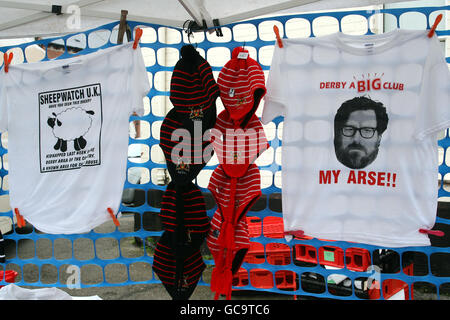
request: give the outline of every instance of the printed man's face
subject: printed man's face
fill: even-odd
[[[374,110],[358,110],[351,113],[348,119],[343,126],[340,132],[340,137],[336,153],[339,161],[348,167],[354,169],[360,169],[365,167],[374,161],[378,153],[379,144],[381,137],[376,130],[377,124],[376,114]]]

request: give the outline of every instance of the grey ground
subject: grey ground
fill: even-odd
[[[119,247],[117,239],[111,237],[97,240],[94,247],[92,240],[84,238],[74,240],[73,249],[70,241],[62,238],[54,240],[53,249],[50,239],[40,239],[35,242],[27,239],[19,240],[17,248],[14,240],[6,241],[6,269],[19,271],[19,275],[16,279],[16,283],[23,278],[26,282],[31,283],[39,281],[46,284],[58,284],[58,272],[57,267],[51,264],[43,264],[41,270],[34,263],[24,264],[22,276],[19,266],[13,263],[8,264],[8,260],[17,256],[21,259],[30,259],[34,258],[45,259],[53,258],[58,259],[70,259],[73,251],[73,258],[80,260],[86,260],[94,258],[96,253],[98,258],[106,260],[117,258],[120,250],[122,256],[131,258],[143,256],[145,252],[142,245],[137,245],[135,239],[131,237],[121,238]],[[79,297],[99,296],[102,300],[172,300],[163,285],[159,284],[143,284],[112,286],[105,286],[82,288],[60,288],[72,296]],[[115,284],[125,282],[128,277],[125,265],[111,262],[104,267],[104,274],[99,266],[93,265],[86,265],[81,268],[81,282],[85,284],[98,284],[104,281]],[[275,300],[292,300],[294,296],[264,292],[240,291],[233,293],[232,300],[242,299],[249,300],[258,299]],[[129,274],[131,281],[145,281],[152,278],[151,265],[144,262],[137,262],[130,265]],[[189,300],[214,300],[214,294],[207,285],[198,285]],[[120,220],[119,230],[125,232],[133,231],[133,215],[124,215]],[[59,270],[59,282],[67,283],[68,277],[74,273],[68,269],[69,265],[60,265]],[[96,232],[103,233],[114,231],[114,225],[109,222],[95,229]],[[203,274],[203,280],[208,283],[212,267],[208,265]],[[33,227],[28,226],[18,232],[24,233],[31,232]],[[39,287],[35,286],[20,285],[23,287],[33,289]],[[5,239],[9,238],[5,234]]]

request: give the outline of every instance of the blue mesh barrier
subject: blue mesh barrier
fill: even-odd
[[[281,187],[277,180],[282,168],[275,153],[283,146],[280,133],[283,119],[278,117],[270,125],[270,145],[273,152],[272,161],[259,165],[264,181],[272,181],[262,188],[263,195],[250,211],[248,217],[252,246],[234,282],[234,289],[272,292],[292,295],[342,299],[384,299],[402,289],[407,297],[411,298],[417,288],[424,286],[434,294],[435,299],[450,298],[450,240],[450,215],[445,212],[437,217],[436,223],[440,229],[447,231],[445,241],[433,238],[431,247],[381,248],[369,245],[339,241],[325,241],[318,239],[295,239],[288,243],[282,238]],[[4,270],[16,270],[19,274],[15,284],[42,287],[50,286],[63,287],[68,286],[67,277],[71,275],[63,268],[71,265],[79,267],[83,276],[84,268],[96,269],[102,280],[94,281],[81,281],[80,287],[97,287],[157,283],[161,283],[151,269],[152,260],[152,242],[143,241],[142,252],[135,256],[123,253],[125,245],[134,238],[143,239],[158,237],[163,233],[158,225],[159,201],[167,185],[155,183],[155,170],[165,168],[165,164],[153,159],[152,147],[158,145],[159,124],[165,117],[157,111],[158,99],[168,99],[170,89],[156,88],[156,77],[159,72],[172,72],[174,64],[164,65],[162,53],[175,54],[173,61],[177,62],[180,48],[188,42],[184,30],[166,27],[159,25],[128,22],[132,30],[141,25],[145,31],[140,47],[147,52],[150,61],[146,66],[152,86],[148,96],[149,111],[142,117],[131,116],[130,122],[138,120],[147,125],[151,135],[140,138],[130,138],[128,143],[148,145],[148,161],[138,162],[128,160],[128,169],[137,168],[148,171],[148,178],[137,184],[126,181],[123,189],[134,189],[135,193],[141,200],[131,205],[122,205],[120,209],[126,217],[137,218],[137,223],[134,228],[108,227],[104,230],[93,229],[90,233],[69,235],[50,235],[34,230],[25,232],[15,226],[13,231],[4,236],[7,243],[15,242],[15,254],[8,255]],[[305,36],[318,36],[314,26],[327,16],[326,24],[342,32],[348,17],[358,17],[368,24],[371,17],[379,13],[396,22],[393,26],[401,28],[405,18],[411,15],[424,23],[423,28],[430,28],[437,13],[448,12],[450,6],[434,7],[387,9],[376,11],[350,11],[291,15],[251,20],[221,27],[225,37],[217,37],[205,31],[203,39],[194,43],[209,61],[216,76],[225,62],[229,59],[233,48],[244,45],[259,62],[266,73],[270,70],[270,54],[274,44],[273,23],[280,25],[289,38],[293,26],[300,23],[305,26],[303,32]],[[117,30],[118,23],[112,23],[83,33],[87,46],[76,54],[87,54],[116,44],[113,30]],[[444,178],[450,171],[450,163],[447,159],[447,151],[450,146],[450,137],[447,129],[438,142],[442,152],[439,170],[440,182],[438,197],[449,197],[450,191],[444,183]],[[45,39],[9,47],[0,48],[1,53],[14,48],[15,56],[24,56],[23,62],[27,63],[27,48],[32,45],[41,45],[45,47],[56,39]],[[98,245],[103,240],[111,240],[117,244],[117,254],[113,257],[104,257]],[[108,281],[109,267],[120,265],[125,279],[120,282]],[[20,245],[25,241],[34,241],[34,256],[20,257]],[[92,242],[92,254],[86,258],[77,253],[77,244],[84,241]],[[209,204],[207,213],[211,218],[216,208],[205,183],[199,184]],[[50,241],[52,250],[43,257],[38,257],[39,241]],[[103,34],[105,41],[100,47],[89,47],[92,34]],[[1,198],[9,194],[4,182],[8,174],[7,167],[3,164],[0,173],[2,181]],[[140,263],[149,275],[146,280],[132,275],[134,268]],[[43,280],[42,275],[44,268],[57,269],[54,281]],[[255,35],[236,39],[237,29],[248,26]],[[382,292],[375,290],[369,292],[363,288],[371,283],[372,278],[379,282]],[[59,241],[68,244],[62,258],[56,256]],[[1,163],[6,164],[7,148],[3,143],[0,149]],[[210,63],[217,54],[216,50],[223,51],[225,59],[216,63]],[[449,30],[439,26],[437,36],[444,38],[450,35]],[[68,35],[57,39],[68,45],[73,35]],[[207,252],[204,257],[209,267],[215,263]],[[169,41],[163,39],[163,33],[168,30],[173,36]],[[74,55],[66,50],[58,59],[63,59]],[[203,171],[211,173],[216,166],[208,164]],[[7,210],[0,215],[13,218],[13,211]],[[29,272],[38,274],[32,280],[26,279]],[[209,285],[208,279],[202,278],[199,285]],[[369,26],[364,33],[371,34],[372,30]],[[153,34],[154,38],[145,36]]]

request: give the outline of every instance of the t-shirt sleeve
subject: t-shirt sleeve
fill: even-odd
[[[131,49],[133,52],[132,61],[133,61],[130,75],[129,84],[129,92],[131,99],[131,112],[141,116],[144,114],[144,107],[143,98],[149,93],[150,87],[148,76],[140,46],[138,46],[135,50]]]
[[[286,100],[285,90],[286,84],[283,79],[282,72],[282,61],[283,49],[275,46],[266,86],[267,92],[264,98],[264,107],[261,120],[264,125],[268,123],[275,118],[279,116],[285,116],[285,111],[286,105],[285,98]]]
[[[0,74],[0,133],[5,132],[8,130],[8,114],[6,90],[5,85],[4,76]],[[3,69],[0,69],[0,72],[3,73]]]
[[[432,37],[431,41],[429,57],[424,69],[423,78],[423,84],[420,95],[419,104],[419,111],[416,123],[416,138],[422,139],[429,135],[433,134],[450,127],[450,72],[444,56],[442,48],[437,37]]]

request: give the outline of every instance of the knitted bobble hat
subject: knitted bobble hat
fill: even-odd
[[[210,130],[210,139],[219,162],[228,176],[235,177],[240,177],[245,174],[250,164],[254,163],[257,158],[270,146],[268,142],[262,124],[254,113],[247,123],[246,127],[235,129],[229,112],[225,110],[219,114],[214,128]]]
[[[201,254],[200,249],[191,247],[176,251],[175,246],[168,231],[164,231],[156,246],[153,261],[153,270],[158,276],[167,291],[173,300],[185,300],[189,299],[196,287],[203,271],[206,267]]]
[[[198,52],[192,45],[185,45],[180,49],[181,57],[176,64],[172,73],[170,89],[170,99],[177,113],[179,113],[181,121],[187,126],[192,126],[194,122],[199,121],[203,123],[203,132],[214,125],[216,114],[216,100],[219,95],[219,88],[213,77],[212,70],[209,64]]]
[[[160,129],[160,140],[159,144],[165,157],[167,166],[171,179],[178,184],[189,184],[195,178],[208,162],[211,158],[213,154],[213,148],[209,141],[205,141],[201,131],[194,128],[183,126],[182,117],[175,109],[171,109],[164,119]]]
[[[248,51],[242,47],[236,47],[232,52],[232,57],[224,66],[219,74],[217,82],[220,90],[220,96],[225,108],[229,113],[231,118],[235,124],[244,128],[249,120],[256,111],[262,98],[266,93],[264,72],[258,62],[251,58]]]
[[[208,188],[211,192],[217,204],[217,210],[211,222],[211,227],[207,237],[207,244],[213,256],[216,266],[213,270],[211,277],[211,290],[216,293],[215,299],[220,294],[225,294],[229,300],[231,292],[232,279],[233,275],[239,268],[242,263],[250,245],[248,230],[245,216],[248,211],[261,195],[260,184],[260,173],[256,164],[251,164],[246,175],[239,178],[227,176],[221,165],[216,168],[212,174]]]
[[[205,267],[200,251],[200,247],[205,239],[209,229],[210,223],[206,213],[205,202],[202,194],[198,187],[192,183],[188,185],[181,186],[171,182],[167,187],[166,191],[163,196],[162,207],[159,215],[165,230],[157,245],[154,257],[154,262],[153,267],[168,292],[174,300],[185,299],[189,298],[196,286]]]
[[[210,226],[209,219],[207,215],[205,201],[202,192],[195,184],[191,183],[181,187],[170,181],[162,197],[161,208],[159,215],[161,219],[162,225],[165,231],[174,233],[179,232],[180,241],[189,245],[199,248],[206,237]]]

